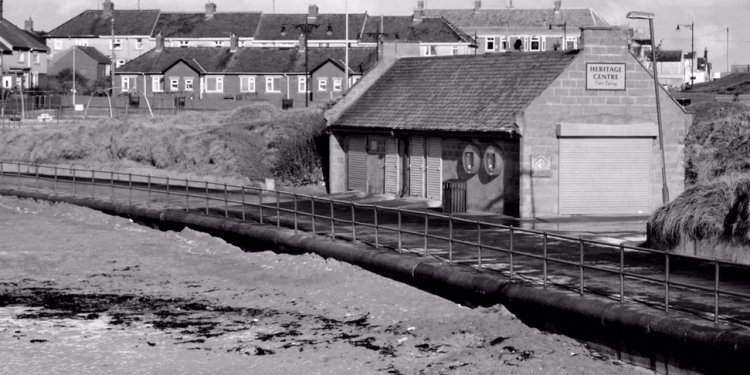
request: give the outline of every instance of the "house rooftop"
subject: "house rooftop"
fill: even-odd
[[[305,58],[303,53],[299,53],[297,48],[259,48],[255,47],[239,48],[233,52],[228,48],[203,47],[181,48],[175,48],[154,49],[120,67],[116,72],[120,74],[138,73],[159,74],[163,73],[176,63],[182,61],[196,71],[203,73],[217,73],[238,74],[243,73],[264,74],[305,73]],[[377,52],[375,48],[351,48],[349,55],[350,69],[356,73],[362,73],[370,68],[376,60]],[[345,53],[344,48],[316,48],[308,50],[309,66],[310,71],[328,60],[343,61]]]
[[[414,42],[451,43],[459,42],[472,43],[472,38],[451,25],[448,21],[441,17],[435,18],[426,18],[421,20],[421,22],[415,22],[413,16],[372,16],[367,18],[363,34],[358,33],[362,42],[369,42],[373,43],[377,41],[378,35],[382,32],[383,41]]]
[[[299,14],[262,14],[255,40],[282,41],[298,41],[303,28],[306,22],[316,25],[309,33],[309,40],[344,40],[346,32],[346,14],[318,14],[314,20],[308,20],[308,14],[303,13]],[[362,13],[360,14],[349,14],[349,38],[354,40],[361,31],[367,14]]]
[[[455,25],[464,29],[485,28],[506,28],[506,24],[510,27],[530,27],[547,28],[551,25],[561,26],[565,24],[570,29],[593,26],[605,26],[609,24],[592,9],[586,8],[577,9],[573,8],[560,8],[558,15],[553,8],[538,9],[504,8],[504,9],[455,9],[424,9],[425,17],[443,17]]]
[[[578,50],[563,52],[515,53],[452,56],[425,58],[404,58],[397,61],[330,126],[338,127],[374,128],[392,130],[505,132],[517,130],[516,117],[558,77],[578,55]]]
[[[76,46],[75,48],[79,49],[82,52],[97,62],[101,64],[110,64],[111,62],[110,58],[104,55],[104,54],[94,47],[86,46]]]
[[[49,32],[46,36],[51,38],[72,37],[87,37],[105,35],[111,35],[112,19],[114,19],[114,35],[150,36],[159,15],[159,10],[114,10],[112,17],[107,17],[103,11],[99,10],[86,10],[78,15]]]
[[[155,36],[160,33],[166,38],[227,38],[231,35],[234,34],[241,38],[252,38],[256,33],[261,16],[261,12],[215,12],[211,18],[207,18],[205,13],[186,13],[164,12],[159,15],[157,23],[153,30],[152,35]]]
[[[46,52],[49,51],[48,47],[32,34],[22,30],[7,20],[0,17],[0,36],[9,45],[3,45],[7,50],[42,51]]]

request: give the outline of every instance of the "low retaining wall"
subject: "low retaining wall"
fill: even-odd
[[[174,229],[188,227],[224,238],[235,244],[266,244],[283,252],[296,253],[310,252],[356,265],[373,272],[419,287],[450,299],[482,305],[501,304],[527,324],[549,331],[566,335],[593,345],[598,349],[617,355],[622,360],[640,365],[661,373],[735,373],[746,367],[750,356],[750,330],[727,326],[717,327],[705,320],[680,317],[643,306],[623,304],[606,299],[547,289],[517,282],[512,282],[491,272],[481,272],[467,267],[448,264],[412,254],[399,254],[389,250],[374,248],[365,244],[342,241],[269,225],[245,222],[173,210],[165,210],[72,196],[55,196],[37,192],[24,192],[0,188],[0,194],[75,204],[126,217],[162,228]]]

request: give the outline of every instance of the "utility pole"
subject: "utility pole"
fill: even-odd
[[[114,95],[115,73],[116,62],[115,47],[115,38],[114,23],[115,25],[114,11],[111,20],[111,59],[112,63],[111,68],[111,87]]]

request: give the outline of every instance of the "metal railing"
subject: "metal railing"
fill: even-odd
[[[657,250],[574,237],[422,210],[395,208],[248,186],[119,172],[69,168],[0,161],[0,187],[50,191],[56,194],[70,194],[160,206],[164,208],[287,227],[316,234],[369,243],[375,246],[441,259],[449,263],[501,274],[513,281],[537,283],[543,288],[562,287],[577,293],[602,295],[620,302],[639,302],[668,312],[672,309],[686,311],[716,322],[720,320],[750,325],[750,309],[744,307],[750,299],[750,266],[716,259],[709,259]],[[721,279],[724,270],[730,276]]]

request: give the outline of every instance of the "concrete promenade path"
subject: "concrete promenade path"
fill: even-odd
[[[717,303],[715,262],[620,246],[619,241],[641,237],[639,226],[644,225],[642,218],[582,218],[553,221],[525,221],[484,213],[467,213],[450,217],[417,205],[412,201],[385,201],[378,207],[358,203],[356,198],[340,197],[332,201],[325,197],[294,196],[284,192],[251,190],[217,184],[191,181],[186,188],[183,180],[164,181],[122,180],[123,175],[81,177],[61,176],[56,179],[27,173],[6,173],[0,174],[0,188],[27,191],[43,191],[65,196],[94,197],[98,199],[225,217],[229,219],[282,226],[348,241],[356,241],[402,253],[415,253],[440,262],[448,262],[524,283],[596,295],[625,303],[635,303],[659,310],[669,310],[670,314],[690,315],[713,321]],[[748,299],[718,294],[718,318],[721,323],[750,326],[750,306]],[[750,295],[750,267],[721,264],[719,290]],[[664,284],[667,268],[669,272],[669,284]],[[696,286],[701,289],[681,287],[681,284]]]

